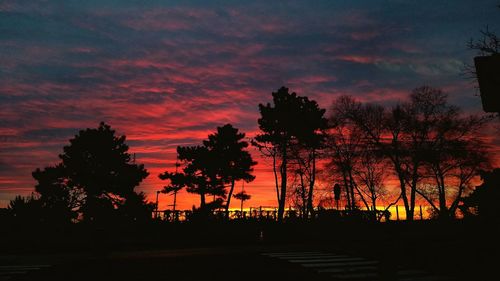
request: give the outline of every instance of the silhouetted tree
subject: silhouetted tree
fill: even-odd
[[[361,153],[359,156],[357,166],[354,170],[355,181],[358,182],[358,190],[367,209],[377,211],[377,203],[378,199],[386,197],[390,192],[386,189],[385,182],[389,174],[387,160],[378,153],[374,147],[369,146],[365,146],[361,149]],[[367,198],[365,201],[365,195]]]
[[[320,109],[316,101],[310,100],[306,97],[297,96],[297,93],[289,93],[288,88],[282,87],[276,92],[272,92],[273,100],[273,106],[269,103],[265,105],[259,103],[259,110],[262,117],[258,119],[259,127],[262,133],[256,136],[253,144],[257,146],[264,154],[273,157],[273,168],[276,172],[276,167],[279,166],[279,176],[281,180],[280,187],[278,181],[278,173],[275,172],[276,186],[278,201],[278,220],[282,222],[285,208],[287,189],[287,171],[289,168],[289,162],[290,150],[293,145],[311,143],[317,138],[317,133],[322,127],[324,110]],[[279,165],[277,162],[278,156],[280,161]]]
[[[402,131],[401,146],[407,149],[402,151],[406,177],[410,190],[410,199],[407,214],[412,220],[414,213],[416,193],[419,193],[419,184],[427,175],[425,171],[427,165],[431,163],[439,200],[439,209],[442,216],[448,215],[446,190],[451,188],[445,182],[445,178],[451,175],[451,167],[464,168],[471,161],[475,162],[472,166],[481,167],[481,156],[484,152],[474,153],[474,145],[479,150],[481,142],[477,140],[473,141],[483,126],[486,120],[472,116],[463,118],[460,113],[458,108],[448,103],[446,94],[438,89],[424,86],[414,90],[410,96],[410,102],[403,105]],[[456,194],[460,197],[466,184],[470,181],[470,177],[464,177],[463,173],[459,178],[460,185]],[[469,170],[469,176],[476,173]],[[468,144],[472,142],[477,142],[472,146]]]
[[[347,97],[340,97],[333,105],[331,109],[331,113],[329,117],[330,128],[329,132],[327,153],[330,159],[327,164],[327,168],[334,177],[340,177],[344,187],[346,201],[345,205],[347,209],[354,209],[358,208],[357,201],[355,196],[356,184],[354,180],[354,174],[356,163],[360,153],[361,148],[367,144],[363,142],[364,139],[361,130],[355,124],[351,124],[348,119],[341,114],[346,106],[350,106],[351,100]]]
[[[480,138],[476,138],[478,134],[488,120],[487,118],[480,118],[475,116],[463,117],[461,117],[457,111],[441,118],[431,132],[433,136],[429,139],[428,146],[425,151],[421,151],[424,157],[424,174],[426,178],[422,180],[423,184],[423,189],[418,187],[417,192],[431,205],[435,212],[441,218],[454,218],[459,203],[465,193],[470,189],[469,185],[473,177],[477,175],[480,169],[485,169],[489,162],[484,144]]]
[[[243,190],[244,191],[239,192],[235,194],[234,193],[234,198],[241,201],[240,206],[240,212],[243,213],[243,205],[244,201],[251,199],[251,196],[248,194]]]
[[[147,210],[144,194],[137,194],[134,189],[148,174],[143,165],[133,163],[123,136],[117,137],[109,125],[101,122],[98,128],[82,130],[71,140],[69,145],[64,147],[64,152],[59,156],[62,162],[54,167],[48,167],[42,170],[38,169],[33,172],[33,176],[37,182],[35,189],[40,195],[40,201],[44,210],[50,213],[52,218],[60,217],[75,219],[80,213],[85,221],[92,221],[108,219],[114,219],[117,214],[123,214],[136,220],[138,215],[130,212],[137,211],[141,208],[130,206],[138,206],[138,199]]]
[[[173,194],[174,196],[173,208],[174,216],[176,216],[175,211],[176,213],[176,205],[177,193],[184,187],[183,182],[183,175],[178,173],[178,169],[180,165],[176,160],[175,166],[176,168],[174,173],[170,173],[166,172],[159,175],[159,179],[165,180],[169,179],[170,180],[170,184],[163,187],[162,191],[160,192],[167,194]]]
[[[290,187],[288,191],[287,200],[295,209],[300,209],[301,218],[306,219],[308,215],[307,208],[308,194],[306,184],[304,179],[304,175],[303,170],[298,169],[292,174],[294,175],[293,179],[290,184]]]
[[[457,177],[462,183],[458,193],[460,197],[464,187],[470,180],[470,168],[475,165],[464,165],[479,157],[484,152],[472,155],[474,150],[467,144],[485,121],[481,118],[471,117],[464,118],[460,116],[458,109],[447,102],[447,96],[441,90],[423,86],[416,89],[411,93],[409,102],[398,104],[389,111],[379,107],[370,105],[363,105],[348,97],[343,97],[336,101],[336,115],[351,122],[362,132],[362,138],[364,142],[386,157],[390,161],[400,186],[400,197],[403,201],[405,208],[407,220],[413,220],[417,193],[425,198],[426,194],[419,189],[423,179],[427,177],[426,168],[431,161],[442,168],[434,170],[442,170],[446,158],[453,162],[459,174]],[[460,160],[460,154],[452,154],[440,153],[446,151],[451,152],[452,146],[455,151],[467,152],[471,159],[467,160]],[[441,184],[441,202],[444,212],[447,198],[444,184]],[[456,208],[455,200],[451,207]],[[463,165],[457,163],[465,161]],[[442,159],[437,160],[440,154]]]
[[[73,219],[77,219],[79,209],[82,205],[85,199],[85,195],[83,189],[73,185],[68,177],[64,167],[61,163],[53,167],[47,167],[42,170],[36,169],[32,174],[33,178],[38,182],[35,186],[35,191],[40,195],[39,198],[40,203],[44,210],[47,220],[50,220],[62,222],[69,222]]]
[[[418,185],[423,176],[422,169],[425,159],[423,154],[427,149],[432,137],[432,131],[440,120],[452,112],[456,110],[456,108],[447,104],[446,95],[440,90],[424,86],[413,90],[410,96],[410,102],[402,104],[401,108],[394,118],[392,124],[395,124],[394,129],[400,132],[398,148],[403,148],[396,152],[400,161],[398,169],[403,172],[403,176],[406,182],[409,185],[410,197],[408,201],[406,194],[406,188],[401,190],[404,190],[402,198],[405,203],[406,214],[408,220],[413,220]]]
[[[314,217],[315,215],[313,202],[314,198],[314,188],[316,181],[318,169],[317,166],[317,161],[322,155],[322,150],[324,147],[326,139],[326,130],[328,126],[328,120],[323,117],[326,110],[313,106],[306,108],[304,118],[306,118],[303,129],[298,137],[298,141],[290,146],[290,164],[296,167],[295,171],[298,175],[300,179],[300,190],[301,198],[305,200],[303,214],[305,219],[309,216]]]
[[[127,221],[136,221],[143,222],[148,221],[151,217],[152,212],[155,210],[156,206],[153,202],[146,203],[146,194],[142,192],[136,193],[138,192],[134,192],[126,196],[126,200],[119,206],[118,210],[121,214],[120,218],[124,218]]]
[[[376,145],[370,140],[380,138],[381,131],[380,127],[384,112],[384,107],[373,105],[363,105],[348,96],[340,96],[333,104],[330,110],[329,120],[330,124],[327,153],[330,159],[327,165],[330,175],[336,178],[340,178],[344,186],[347,209],[356,209],[360,207],[357,203],[362,202],[367,210],[377,210],[377,199],[388,193],[384,188],[384,181],[387,175],[387,161]],[[373,135],[371,138],[366,136],[365,128],[369,128]],[[364,120],[361,125],[357,120]]]
[[[221,200],[215,197],[226,198],[226,192],[223,181],[219,173],[220,169],[217,164],[216,155],[212,153],[204,146],[199,146],[183,147],[179,146],[177,149],[178,159],[182,161],[184,165],[181,172],[174,172],[172,173],[167,171],[161,174],[159,178],[170,181],[170,185],[167,185],[164,189],[165,193],[169,191],[173,188],[186,188],[187,192],[200,195],[200,211],[205,214],[211,209],[220,207],[222,205]],[[213,203],[207,205],[206,198],[207,195],[214,195]]]
[[[9,202],[9,205],[7,206],[7,210],[11,216],[12,216],[18,221],[25,223],[38,223],[43,221],[43,210],[39,199],[36,195],[32,194],[29,196],[24,197],[19,195]]]
[[[110,126],[102,122],[97,129],[90,129],[82,130],[74,138],[70,140],[70,145],[64,147],[64,153],[60,155],[66,173],[69,179],[74,186],[83,190],[85,194],[85,201],[82,207],[84,218],[87,220],[93,220],[97,219],[101,216],[108,216],[117,207],[121,205],[129,198],[136,199],[137,194],[135,194],[134,188],[149,175],[144,166],[133,163],[131,156],[128,152],[128,147],[125,143],[126,136],[115,136],[115,131],[110,128]]]
[[[221,179],[224,184],[229,184],[230,188],[225,205],[226,214],[228,212],[232,195],[234,190],[235,183],[240,180],[243,180],[248,183],[254,180],[255,176],[251,174],[253,171],[253,166],[257,164],[252,158],[249,152],[245,150],[248,146],[247,142],[243,141],[245,134],[240,132],[230,124],[227,124],[221,127],[217,127],[217,133],[208,135],[208,140],[203,141],[204,147],[206,147],[209,153],[212,154],[216,162],[214,165],[216,165],[218,169],[217,173],[219,174]]]
[[[479,39],[473,40],[475,39],[470,39],[467,45],[468,49],[477,50],[479,55],[496,55],[500,54],[500,38],[493,32],[487,28],[480,31],[482,37]]]

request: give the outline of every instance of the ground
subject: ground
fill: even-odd
[[[212,280],[372,280],[363,275],[370,270],[378,274],[384,270],[391,272],[425,272],[418,277],[393,279],[396,280],[452,280],[489,280],[499,266],[497,255],[500,249],[497,242],[500,237],[497,225],[488,226],[453,222],[445,225],[435,223],[422,225],[402,223],[390,225],[376,225],[354,228],[345,224],[338,228],[327,228],[323,225],[274,225],[256,228],[254,232],[248,231],[245,242],[228,238],[205,244],[202,239],[196,244],[183,243],[173,233],[171,238],[165,233],[150,236],[150,243],[136,244],[129,242],[106,247],[102,244],[66,250],[61,247],[50,250],[35,246],[31,251],[25,246],[22,251],[12,247],[0,255],[0,280]],[[205,233],[190,228],[189,233],[204,236],[210,240],[219,232]],[[333,273],[339,271],[339,264],[326,263],[328,260],[346,264],[341,270],[342,274]],[[363,266],[343,262],[346,260],[362,260]],[[179,240],[175,247],[169,241],[173,238]],[[287,239],[279,239],[284,233],[288,234]],[[141,240],[148,239],[144,237],[135,237]],[[375,280],[390,280],[377,277]]]

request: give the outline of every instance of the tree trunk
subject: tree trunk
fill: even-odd
[[[349,182],[349,187],[351,195],[351,202],[352,200],[351,206],[353,210],[356,206],[356,202],[354,192],[354,185],[352,179],[352,170],[350,169],[348,170]]]
[[[456,218],[456,213],[458,206],[459,203],[462,197],[462,194],[464,189],[462,185],[460,184],[458,191],[458,193],[455,199],[451,205],[449,209],[449,214],[452,218]]]
[[[173,211],[175,215],[176,209],[176,196],[178,191],[176,191],[178,190],[174,191],[173,207]]]
[[[282,222],[284,214],[286,199],[287,177],[287,148],[286,141],[283,145],[282,159],[281,170],[280,168],[281,180],[281,192],[279,204],[278,209],[278,222]]]
[[[404,178],[401,177],[403,176],[399,176],[400,186],[401,193],[401,197],[403,201],[405,209],[406,214],[408,214],[410,212],[410,208],[407,195],[406,192],[406,186]]]
[[[393,134],[392,141],[392,146],[394,155],[388,154],[393,164],[398,177],[400,183],[401,197],[403,199],[406,215],[407,221],[410,214],[412,219],[413,217],[411,214],[411,209],[406,192],[406,184],[404,174],[402,169],[402,165],[400,159],[398,140],[398,134]]]
[[[278,178],[276,168],[276,154],[277,153],[273,152],[273,170],[275,182],[276,191],[278,206],[280,203],[280,196],[279,189]]]
[[[419,165],[420,165],[418,161],[417,161],[413,163],[413,165],[412,180],[410,188],[410,202],[409,210],[406,211],[406,220],[411,221],[415,220],[414,219],[414,214],[416,198],[416,193],[418,181],[418,169]]]
[[[441,174],[439,174],[439,178],[440,182],[438,183],[439,193],[439,202],[440,214],[440,218],[444,218],[448,217],[448,210],[446,202],[446,193],[444,180],[444,176]]]
[[[345,175],[345,171],[342,171],[342,174],[345,188],[346,198],[346,203],[345,208],[347,209],[351,209],[351,205],[349,189],[347,180],[347,176]]]
[[[365,206],[367,210],[370,210],[370,207],[368,203],[364,197],[362,193],[355,182],[353,177],[351,173],[350,176],[350,182],[353,187],[354,188],[355,188],[358,193],[361,200]]]
[[[377,197],[376,199],[375,195],[373,198],[372,196],[372,202],[373,206],[372,209],[373,213],[373,217],[375,220],[376,222],[378,219],[378,215],[377,211],[378,211],[376,204]]]
[[[231,198],[233,193],[235,184],[235,180],[233,178],[231,182],[231,187],[229,192],[228,195],[227,202],[225,208],[226,215],[230,214],[229,213],[229,210]]]
[[[205,193],[203,192],[201,193],[200,194],[200,209],[203,210],[205,209],[206,204]]]
[[[342,174],[344,182],[346,195],[346,208],[350,210],[352,209],[351,201],[350,196],[349,187],[347,179],[347,175],[346,175],[345,171],[342,171]]]
[[[402,199],[404,204],[406,214],[410,213],[410,208],[407,195],[406,192],[406,185],[404,177],[403,172],[399,163],[398,159],[395,159],[391,162],[393,162],[396,173],[397,173],[400,184],[401,196]]]
[[[310,214],[311,218],[314,218],[315,216],[314,208],[313,203],[313,191],[315,182],[316,170],[316,155],[315,150],[313,150],[312,155],[312,168],[310,176],[309,187],[308,199],[307,204],[308,213]]]
[[[307,216],[307,203],[306,192],[303,178],[303,174],[301,171],[300,175],[301,187],[300,192],[302,193],[300,194],[302,202],[301,209],[302,213],[302,217],[304,220]]]

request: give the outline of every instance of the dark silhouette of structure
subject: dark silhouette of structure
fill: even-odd
[[[462,211],[467,215],[474,213],[477,213],[478,216],[485,221],[494,222],[500,222],[500,213],[498,205],[498,201],[500,197],[500,168],[496,168],[491,171],[481,171],[480,173],[483,183],[475,188],[475,190],[468,196],[463,199],[463,204],[461,207]]]
[[[479,55],[474,58],[475,72],[472,71],[478,82],[483,110],[486,112],[495,112],[500,114],[500,38],[494,33],[487,29],[482,31],[481,30],[482,38],[476,41],[472,40],[468,43],[468,48],[478,51]]]
[[[493,112],[500,113],[500,54],[495,54],[488,56],[479,56],[474,58],[475,67],[481,96],[482,105],[485,112]]]

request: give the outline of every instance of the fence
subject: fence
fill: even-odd
[[[314,217],[308,219],[358,219],[370,221],[378,221],[401,220],[406,218],[405,213],[403,217],[404,209],[399,208],[399,206],[395,206],[390,210],[355,210],[323,209],[316,209]],[[259,206],[261,207],[251,207],[245,211],[235,210],[226,211],[222,209],[211,211],[210,216],[215,219],[244,220],[261,220],[276,221],[278,211],[276,207]],[[163,210],[159,211],[154,211],[152,215],[155,219],[172,222],[179,221],[186,221],[196,215],[192,210],[176,210],[175,212],[171,210]],[[300,210],[289,208],[284,211],[284,220],[291,220],[304,217]],[[416,211],[416,219],[424,220],[422,205]]]
[[[253,208],[248,211],[232,210],[226,212],[225,210],[216,210],[211,212],[211,215],[213,218],[235,220],[248,220],[252,219],[257,220],[277,220],[277,210],[266,210],[261,208],[257,209]],[[153,218],[160,220],[173,222],[176,221],[185,221],[190,219],[194,215],[193,211],[189,210],[179,210],[175,211],[167,210],[162,211],[157,211],[153,212]],[[293,217],[295,211],[286,210],[285,213],[285,217]]]

